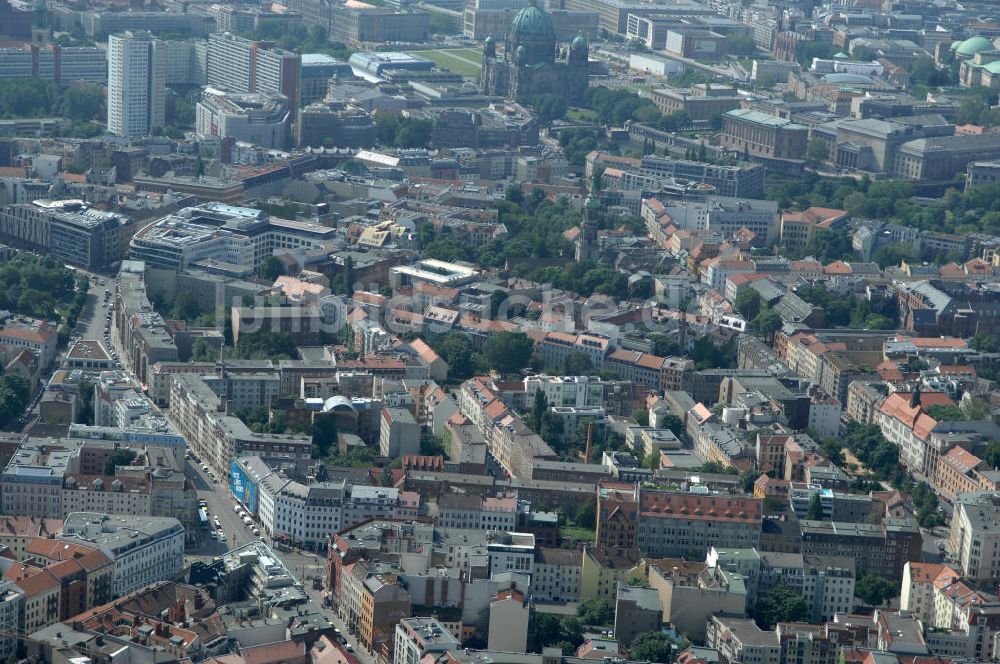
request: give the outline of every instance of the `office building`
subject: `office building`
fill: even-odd
[[[369,147],[375,144],[376,128],[371,115],[363,110],[340,103],[324,103],[316,102],[299,109],[296,127],[296,144],[300,147]]]
[[[227,138],[263,147],[283,150],[290,146],[290,114],[284,96],[262,93],[229,93],[209,87],[204,90],[196,106],[196,132],[199,138]]]
[[[120,35],[110,35],[108,43],[108,130],[120,137],[149,135],[153,127],[163,127],[165,115],[165,61],[160,52],[160,43],[147,32],[127,32]]]
[[[66,263],[92,270],[102,270],[109,264],[123,260],[136,225],[133,220],[123,215],[90,208],[81,200],[52,200],[38,199],[30,203],[12,205],[0,210],[0,237],[4,241],[47,253]]]
[[[324,54],[303,54],[301,58],[300,105],[304,107],[320,101],[326,96],[329,80],[336,76],[353,76],[353,71],[347,63]]]
[[[212,260],[250,268],[256,270],[265,259],[273,255],[276,249],[301,253],[320,248],[336,236],[338,230],[315,223],[286,220],[270,217],[261,210],[214,203],[207,203],[183,209],[149,225],[134,235],[130,245],[131,256],[159,268],[185,268],[193,264]]]

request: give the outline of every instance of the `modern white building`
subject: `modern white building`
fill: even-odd
[[[981,582],[995,582],[1000,576],[1000,495],[988,492],[958,493],[955,497],[948,547],[964,578],[974,583]]]
[[[91,512],[74,512],[66,516],[59,539],[98,549],[114,562],[115,574],[114,594],[119,597],[155,582],[176,578],[182,572],[184,560],[185,529],[177,519],[170,517],[158,517],[104,514]]]
[[[530,409],[534,401],[536,392],[540,390],[545,394],[547,405],[551,407],[602,407],[604,399],[604,386],[600,377],[594,376],[561,376],[535,375],[524,378],[526,408]]]
[[[418,664],[427,653],[442,653],[459,648],[460,644],[450,632],[434,618],[424,617],[411,617],[402,619],[396,626],[395,635],[395,645],[393,653],[393,664]]]
[[[299,54],[274,47],[268,43],[255,41],[229,33],[214,33],[209,36],[207,55],[207,82],[211,86],[234,93],[247,93],[254,92],[284,95],[287,99],[289,107],[293,109],[298,106],[301,69],[301,58]]]
[[[162,56],[160,43],[147,32],[126,32],[120,35],[110,35],[108,45],[108,130],[119,136],[139,136],[149,134],[153,128],[164,124],[165,112],[165,60]]]
[[[13,581],[0,581],[0,657],[6,659],[13,655],[16,655],[18,643],[17,635],[22,631],[21,617],[24,613],[25,593]]]
[[[280,95],[263,93],[249,94],[229,93],[209,87],[205,89],[196,107],[196,131],[199,138],[229,138],[267,148],[287,149],[290,139],[290,116],[285,98]]]

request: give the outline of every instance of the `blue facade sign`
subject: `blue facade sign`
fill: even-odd
[[[230,486],[232,493],[237,501],[244,505],[250,513],[255,515],[257,506],[256,500],[257,496],[257,489],[255,484],[243,468],[235,459],[231,461],[230,470]]]

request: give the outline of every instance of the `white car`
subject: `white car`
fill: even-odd
[[[227,537],[224,532],[220,532],[219,536],[219,541],[223,542],[227,542]]]

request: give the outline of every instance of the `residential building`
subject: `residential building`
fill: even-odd
[[[666,558],[650,561],[646,570],[649,587],[657,593],[662,607],[662,619],[691,640],[704,640],[706,620],[713,615],[724,615],[741,616],[746,612],[749,598],[744,575],[727,568],[711,567],[707,563],[674,558]]]
[[[28,555],[28,547],[37,540],[50,538],[62,530],[62,520],[23,516],[8,516],[0,517],[0,547],[6,547],[15,560],[20,561],[25,559]]]
[[[160,52],[160,43],[147,32],[126,32],[120,35],[111,35],[108,40],[108,128],[110,132],[124,137],[149,135],[154,127],[163,127],[165,120],[165,60]]]
[[[614,633],[616,638],[621,644],[629,645],[640,634],[650,632],[659,632],[664,621],[664,611],[658,591],[650,587],[636,586],[620,583],[617,590],[615,606],[615,626]]]
[[[96,549],[114,562],[114,595],[121,596],[155,582],[176,578],[183,569],[185,530],[177,519],[166,517],[131,516],[81,512],[73,512],[65,518],[63,532],[56,538],[62,541]]]
[[[299,90],[301,74],[301,58],[299,54],[274,47],[272,43],[252,40],[227,32],[210,34],[208,44],[207,67],[207,82],[209,86],[228,92],[240,94],[253,93],[284,96],[287,101],[287,110],[292,112],[299,107]]]
[[[616,596],[619,583],[626,583],[628,578],[636,569],[641,559],[639,551],[633,548],[612,548],[598,545],[585,547],[583,551],[580,578],[580,599],[606,599],[610,604]]]
[[[42,369],[50,367],[55,357],[58,336],[54,323],[30,319],[12,318],[6,321],[0,332],[0,344],[8,348],[29,350],[37,356],[39,365]]]
[[[921,556],[922,537],[914,519],[901,517],[885,517],[880,524],[801,520],[800,525],[802,534],[801,553],[806,556],[818,555],[853,558],[857,575],[874,574],[892,579],[900,579],[906,562],[919,560]]]
[[[781,649],[773,631],[763,631],[750,619],[739,617],[713,616],[708,619],[706,629],[705,646],[718,650],[721,661],[731,664],[778,664],[782,662]]]
[[[396,627],[393,654],[392,664],[418,664],[426,654],[438,655],[459,648],[460,644],[450,632],[434,618],[415,617],[401,619]]]
[[[531,607],[524,593],[515,589],[501,591],[490,603],[489,614],[489,626],[487,643],[489,649],[502,652],[523,653],[527,651],[529,628],[529,621],[531,617]]]
[[[994,580],[1000,577],[1000,496],[994,493],[981,491],[970,493],[960,493],[955,496],[953,515],[950,528],[948,547],[964,578],[974,583]]]
[[[396,458],[407,455],[418,454],[420,450],[420,427],[409,410],[402,408],[382,408],[381,423],[379,437],[379,447],[380,453],[383,457]]]

